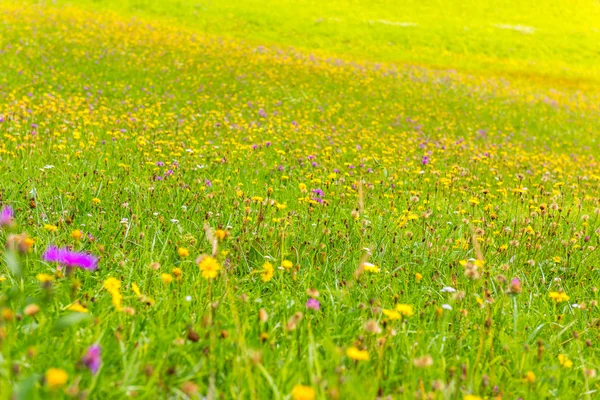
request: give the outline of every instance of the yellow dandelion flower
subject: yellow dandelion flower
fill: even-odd
[[[414,314],[414,310],[412,305],[406,304],[397,304],[395,308],[396,310],[404,316],[408,316],[407,317],[415,315]]]
[[[293,387],[291,395],[292,400],[314,400],[316,396],[315,390],[311,387],[298,384]]]
[[[564,301],[568,301],[570,298],[567,294],[561,291],[562,292],[550,292],[548,296],[556,302],[559,303]]]
[[[363,264],[363,268],[365,272],[374,273],[378,273],[380,272],[380,268],[372,263],[364,262]]]
[[[79,303],[78,302],[72,304],[67,307],[67,310],[75,312],[83,313],[87,313],[88,311],[88,309],[83,306]]]
[[[391,320],[397,320],[401,319],[402,316],[398,311],[394,310],[383,309],[382,312],[385,316],[386,316]]]
[[[271,280],[272,279],[274,274],[274,270],[273,265],[269,262],[265,262],[262,267],[261,278],[263,282],[267,282]]]
[[[202,277],[206,279],[211,279],[216,278],[220,269],[220,266],[218,262],[214,257],[208,256],[202,256],[198,261],[198,265],[202,273]]]
[[[65,385],[68,380],[68,376],[67,372],[62,369],[55,368],[51,368],[46,371],[45,376],[45,384],[51,389],[56,389],[61,387]]]
[[[141,296],[141,293],[138,285],[134,282],[131,284],[131,288],[132,290],[138,297]]]
[[[177,251],[179,256],[182,258],[184,258],[188,257],[190,253],[188,249],[183,247],[179,247]]]
[[[346,351],[346,355],[350,358],[356,360],[369,360],[369,355],[368,351],[364,350],[361,350],[356,347],[352,346],[353,347],[349,347]]]
[[[283,260],[282,263],[282,267],[283,267],[287,270],[291,269],[293,267],[293,263],[291,261],[287,260]]]

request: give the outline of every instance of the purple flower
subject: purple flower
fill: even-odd
[[[8,226],[12,226],[14,222],[14,213],[13,209],[9,206],[5,206],[0,212],[0,227]]]
[[[307,309],[311,309],[316,311],[320,310],[320,305],[319,301],[313,298],[310,298],[306,303],[306,307]]]
[[[324,192],[320,189],[313,189],[312,192],[313,193],[317,196],[319,197],[323,197],[324,196]]]
[[[82,252],[75,252],[65,248],[57,248],[51,245],[42,256],[45,261],[59,263],[68,267],[77,267],[88,270],[95,270],[97,267],[98,257]]]
[[[425,165],[429,164],[429,156],[425,155],[422,157],[422,161],[421,161],[423,165]]]
[[[86,354],[82,357],[81,362],[85,365],[90,369],[91,373],[95,375],[98,371],[100,367],[101,363],[101,349],[100,345],[92,345],[87,348]]]

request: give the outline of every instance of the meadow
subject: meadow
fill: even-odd
[[[599,6],[593,2],[519,3],[508,1],[498,10],[475,2],[441,8],[437,3],[405,1],[397,10],[384,1],[371,4],[336,0],[325,7],[315,2],[218,3],[165,0],[17,2],[0,2],[0,398],[365,399],[476,399],[596,398],[599,388],[599,299],[600,177],[598,131],[600,127]]]

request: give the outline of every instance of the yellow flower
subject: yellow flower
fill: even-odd
[[[49,224],[45,224],[43,228],[49,232],[56,232],[58,229],[58,227],[54,225]]]
[[[417,282],[420,282],[422,280],[423,276],[423,275],[417,272],[416,274],[415,272],[415,278]]]
[[[293,387],[291,395],[292,400],[314,400],[316,395],[315,390],[311,387],[298,384]]]
[[[67,307],[67,310],[77,312],[83,313],[87,313],[88,311],[88,309],[83,306],[79,303],[73,303]]]
[[[45,382],[47,386],[51,389],[56,389],[61,387],[65,385],[68,379],[68,373],[62,369],[55,368],[51,368],[46,371],[45,378]]]
[[[567,294],[561,291],[562,292],[551,292],[549,293],[549,297],[559,303],[563,301],[568,301],[570,298]]]
[[[378,273],[380,272],[380,268],[372,263],[364,262],[363,264],[363,268],[365,272],[374,273]]]
[[[180,257],[183,258],[190,256],[188,255],[190,254],[188,249],[183,247],[179,247],[177,251]]]
[[[383,308],[382,313],[385,315],[391,320],[397,320],[401,319],[401,315],[398,311],[394,310],[390,310],[384,309]]]
[[[97,198],[93,198],[92,201],[94,204],[100,204],[101,202],[101,200]]]
[[[414,314],[413,306],[412,305],[404,304],[397,304],[396,306],[396,310],[404,316],[410,317],[408,316],[413,316]]]
[[[481,400],[483,399],[479,396],[473,395],[464,395],[463,400]]]
[[[204,256],[199,259],[198,264],[199,267],[202,272],[202,277],[206,279],[211,279],[216,278],[220,269],[220,266],[218,262],[214,257],[208,256]]]
[[[182,275],[182,269],[180,268],[175,268],[172,270],[172,274],[179,280],[181,279]]]
[[[559,353],[558,358],[560,365],[566,368],[570,368],[573,366],[573,362],[564,355]]]
[[[84,234],[81,230],[77,229],[71,233],[71,237],[75,240],[78,241],[84,238]]]
[[[299,188],[301,192],[305,192],[307,191],[307,187],[306,184],[302,183],[300,183],[299,186]]]
[[[222,241],[227,237],[228,233],[228,232],[222,229],[217,229],[215,232],[215,237],[216,237],[218,241]]]
[[[113,277],[109,277],[103,284],[103,287],[108,291],[112,298],[112,302],[116,310],[119,311],[122,309],[121,304],[122,300],[122,296],[119,290],[121,286],[121,282],[117,279]]]
[[[529,383],[534,383],[536,379],[536,378],[535,374],[531,371],[527,371],[525,375],[524,380]]]
[[[350,358],[356,360],[369,360],[369,356],[368,351],[364,350],[361,350],[356,347],[352,346],[354,347],[349,347],[346,351],[346,355]]]
[[[131,288],[132,290],[138,297],[141,296],[141,293],[138,285],[134,282],[131,284]]]
[[[262,267],[262,271],[261,276],[263,282],[267,282],[271,280],[274,274],[274,270],[273,265],[269,262],[265,262]]]
[[[50,282],[54,280],[54,276],[48,274],[42,273],[40,273],[36,275],[36,279],[40,282],[43,283]]]
[[[173,278],[174,277],[170,274],[166,273],[162,273],[161,276],[162,281],[166,284],[168,284],[172,282]]]
[[[292,268],[293,267],[293,263],[291,261],[287,260],[283,260],[282,263],[282,267],[283,267],[288,270]]]

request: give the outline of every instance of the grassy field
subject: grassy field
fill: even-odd
[[[505,4],[494,7],[474,2],[445,7],[432,2],[406,2],[395,8],[383,1],[369,5],[342,1],[321,7],[315,2],[232,3],[175,1],[0,2],[0,243],[0,397],[39,398],[375,399],[596,398],[599,388],[598,311],[600,208],[598,53],[598,2]]]

